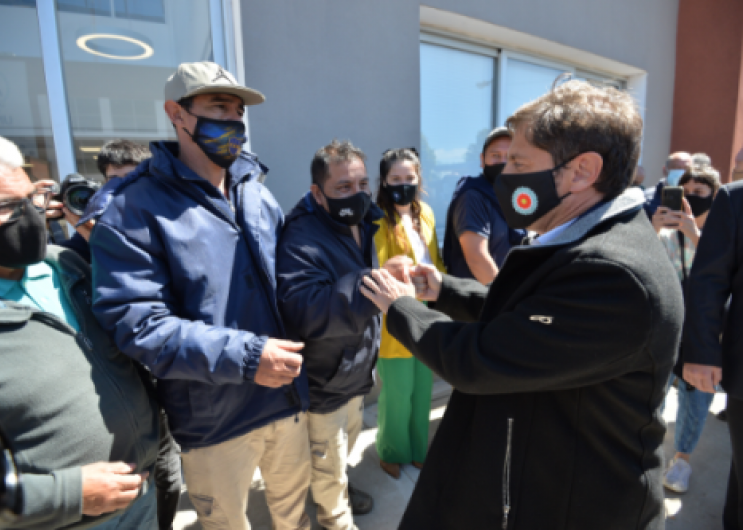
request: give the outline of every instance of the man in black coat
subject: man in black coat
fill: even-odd
[[[733,453],[723,518],[724,530],[743,529],[743,491],[739,484],[739,477],[743,476],[743,340],[743,329],[740,324],[743,320],[743,203],[743,182],[736,182],[719,189],[704,227],[686,289],[686,304],[687,314],[684,333],[684,379],[701,391],[713,393],[718,382],[728,394],[727,414]],[[731,305],[726,313],[728,300]]]
[[[386,312],[389,332],[455,389],[400,527],[405,530],[454,530],[476,528],[575,530],[661,529],[664,525],[662,479],[664,424],[659,410],[677,351],[683,315],[680,285],[642,208],[644,200],[641,190],[628,189],[639,155],[642,122],[630,95],[572,80],[519,109],[506,123],[515,134],[505,169],[495,182],[496,193],[509,225],[541,234],[531,245],[512,248],[501,271],[489,288],[470,280],[456,279],[419,264],[402,283],[384,271],[374,271],[361,290]],[[437,302],[434,311],[415,301],[416,289],[421,299]]]

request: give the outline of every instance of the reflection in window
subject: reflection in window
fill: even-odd
[[[144,20],[154,22],[165,22],[163,0],[57,0],[57,6],[60,11],[110,17],[114,16],[118,18],[138,20]]]
[[[0,134],[18,145],[28,165],[25,169],[34,180],[51,178],[58,179],[48,99],[41,50],[38,19],[35,2],[5,2],[0,2]]]
[[[544,66],[519,60],[508,58],[506,65],[505,85],[503,89],[503,115],[499,121],[503,122],[516,111],[520,106],[541,96],[550,90],[554,81],[564,70]]]
[[[446,214],[456,184],[461,177],[468,175],[475,176],[480,173],[480,154],[483,142],[493,125],[494,58],[435,45],[420,43],[421,100],[421,161],[427,195],[425,199],[434,210],[438,240],[443,243]]]
[[[76,160],[79,173],[91,177],[97,176],[95,160],[98,150],[106,141],[122,138],[146,145],[150,142],[174,137],[173,129],[163,109],[163,88],[166,81],[180,63],[213,60],[208,0],[107,0],[108,10],[104,15],[66,11],[58,13],[62,57]],[[166,25],[150,23],[155,18],[166,21]],[[87,38],[81,47],[80,37]]]

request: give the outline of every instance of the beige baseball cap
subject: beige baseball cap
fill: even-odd
[[[256,105],[265,102],[265,95],[255,90],[239,85],[232,74],[225,70],[218,63],[206,62],[184,63],[179,65],[176,71],[168,80],[164,89],[165,100],[179,101],[180,99],[197,95],[215,93],[231,94],[241,98],[245,105]]]

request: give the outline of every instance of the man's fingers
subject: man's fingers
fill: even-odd
[[[722,369],[720,368],[714,368],[712,374],[712,382],[714,386],[718,385],[721,381],[722,377]]]
[[[378,284],[372,279],[367,276],[363,276],[363,286],[361,286],[362,289],[365,288],[373,295],[380,292],[380,288]],[[376,271],[372,271],[373,276]]]
[[[127,475],[133,472],[136,468],[136,464],[131,463],[117,462],[113,462],[108,464],[106,470],[112,473],[123,475]]]
[[[117,478],[117,482],[121,491],[125,491],[134,489],[137,490],[140,488],[143,482],[146,478],[147,474],[133,474],[129,475],[121,475]]]
[[[296,342],[287,340],[274,340],[275,344],[284,350],[292,352],[297,352],[301,351],[304,347],[304,343],[300,342]]]

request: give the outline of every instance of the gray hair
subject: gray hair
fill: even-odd
[[[691,160],[691,165],[700,168],[711,167],[711,158],[707,154],[699,152],[701,153],[696,153],[692,155]]]
[[[1,136],[0,137],[0,169],[13,170],[23,166],[24,162],[22,154],[16,145],[12,142]]]

